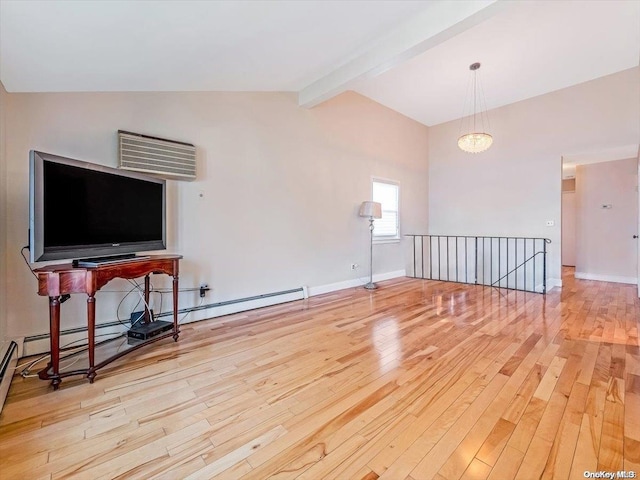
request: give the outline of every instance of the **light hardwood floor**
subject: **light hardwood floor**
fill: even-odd
[[[128,356],[99,372],[95,384],[65,378],[58,393],[38,379],[15,378],[0,423],[0,479],[81,478],[169,478],[432,479],[493,479],[584,478],[584,472],[631,470],[640,475],[640,354],[638,338],[640,307],[635,286],[578,280],[567,274],[564,288],[542,295],[455,284],[406,279],[384,282],[376,292],[352,289],[283,305],[183,326],[179,343],[167,340]]]

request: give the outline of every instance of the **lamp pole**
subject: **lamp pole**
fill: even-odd
[[[382,206],[380,202],[366,201],[361,204],[359,212],[359,217],[369,218],[370,242],[370,280],[364,287],[365,289],[372,290],[376,289],[378,287],[373,282],[373,241],[374,219],[378,218],[382,218]]]
[[[373,281],[372,277],[373,273],[372,268],[373,244],[374,219],[372,215],[369,217],[370,243],[370,280],[364,287],[365,289],[372,290],[376,289],[377,285]]]

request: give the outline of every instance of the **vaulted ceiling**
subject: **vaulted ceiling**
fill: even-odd
[[[300,104],[310,107],[346,90],[354,90],[429,126],[461,117],[469,74],[468,65],[480,60],[485,97],[489,108],[501,106],[637,66],[640,58],[640,0],[539,1],[477,0],[374,1],[356,0],[330,1],[222,1],[133,1],[33,1],[0,0],[0,80],[9,92],[166,91],[298,91]]]

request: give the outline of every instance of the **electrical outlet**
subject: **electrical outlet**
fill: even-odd
[[[207,284],[204,283],[200,285],[199,295],[201,298],[205,297],[207,291],[211,290],[210,289]]]
[[[360,266],[356,263],[353,263],[349,266],[351,266],[351,270],[355,270]]]

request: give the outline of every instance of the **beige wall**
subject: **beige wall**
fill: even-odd
[[[423,231],[427,228],[428,185],[427,180],[428,128],[355,93],[346,93],[312,110],[298,107],[295,93],[74,93],[70,94],[8,94],[7,169],[9,174],[7,231],[8,289],[8,334],[29,335],[48,332],[47,300],[36,296],[36,284],[19,255],[19,248],[26,244],[28,223],[28,151],[34,149],[112,166],[116,164],[117,129],[128,130],[197,144],[198,178],[196,182],[169,182],[168,198],[169,251],[185,255],[181,270],[181,286],[196,286],[206,281],[213,289],[206,301],[214,302],[304,286],[316,287],[368,276],[368,230],[366,220],[356,216],[360,202],[371,197],[371,176],[395,179],[401,183],[401,232]],[[404,243],[374,246],[374,273],[399,271],[405,268]],[[78,296],[63,305],[64,328],[84,325],[85,301]],[[113,321],[121,293],[100,292],[97,303],[99,321]],[[183,294],[180,299],[184,307],[198,303],[197,294]],[[124,289],[128,286],[115,282],[106,289]],[[358,263],[364,267],[353,273],[349,264]]]
[[[6,236],[7,232],[6,223],[6,193],[7,181],[6,170],[5,147],[5,126],[6,98],[7,94],[4,87],[0,81],[0,346],[7,335],[6,298],[6,283],[7,279],[6,268]]]
[[[506,106],[489,112],[494,144],[489,151],[478,155],[465,154],[458,149],[456,142],[459,132],[459,120],[431,127],[429,131],[429,227],[432,234],[504,235],[546,237],[552,240],[549,250],[549,278],[561,279],[561,155],[588,152],[638,143],[640,138],[640,68],[635,68],[572,87]],[[548,219],[556,222],[553,227],[544,226]],[[490,98],[491,86],[485,85],[485,92]]]
[[[631,159],[576,166],[576,278],[582,278],[629,283],[637,283],[637,240],[632,237],[638,233],[638,194],[636,190],[638,183],[637,159]],[[609,204],[612,208],[601,208]]]

